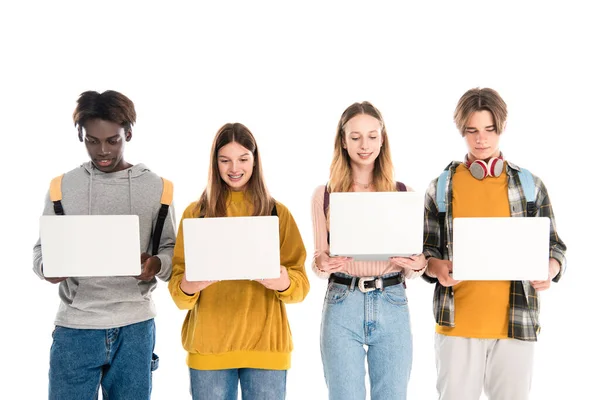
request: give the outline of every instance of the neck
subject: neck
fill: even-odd
[[[373,176],[374,164],[368,165],[363,165],[351,164],[352,176],[353,181],[362,184],[368,184],[373,182]]]
[[[481,161],[490,162],[488,161],[492,158],[501,158],[502,155],[500,150],[498,150],[495,152],[489,157]],[[474,156],[474,155],[469,152],[467,155],[466,160],[467,160],[469,164],[473,162],[478,159]]]

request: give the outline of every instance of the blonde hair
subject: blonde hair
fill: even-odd
[[[347,192],[351,191],[353,183],[352,171],[350,161],[350,157],[347,151],[344,147],[345,139],[345,129],[347,122],[357,115],[364,114],[374,117],[380,122],[381,126],[382,145],[378,156],[375,162],[373,173],[373,184],[376,191],[395,191],[396,187],[394,179],[394,171],[387,132],[381,113],[369,102],[365,101],[360,103],[355,103],[349,106],[343,113],[339,121],[335,139],[333,159],[330,168],[330,176],[327,190],[331,192]]]
[[[495,90],[488,88],[475,88],[467,91],[460,99],[456,107],[454,114],[454,120],[457,127],[462,136],[464,136],[469,119],[474,112],[487,110],[492,114],[497,134],[501,134],[505,126],[508,112],[506,103]]]
[[[205,217],[221,217],[226,216],[226,200],[231,189],[221,178],[218,166],[218,153],[221,148],[230,143],[235,142],[247,149],[253,154],[254,160],[253,171],[245,190],[253,207],[253,216],[259,216],[270,215],[275,201],[270,195],[265,184],[259,152],[255,138],[247,127],[240,123],[227,123],[220,128],[215,137],[212,145],[207,185],[197,204],[198,211]]]

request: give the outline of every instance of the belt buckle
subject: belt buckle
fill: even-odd
[[[382,289],[383,287],[383,282],[381,278],[373,277],[361,277],[358,281],[358,286],[359,290],[363,293],[365,293],[373,291],[377,289]],[[375,287],[369,288],[365,288],[365,282],[372,282],[370,281],[375,281]]]

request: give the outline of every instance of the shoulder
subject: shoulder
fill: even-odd
[[[183,213],[182,218],[182,219],[189,218],[195,218],[199,217],[200,213],[200,211],[198,207],[197,206],[198,202],[197,201],[193,201],[186,207]]]
[[[313,192],[312,198],[312,202],[320,204],[322,206],[325,193],[326,189],[326,185],[318,185]]]

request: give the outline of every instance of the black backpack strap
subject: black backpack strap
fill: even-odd
[[[158,253],[163,227],[168,214],[169,208],[172,202],[173,198],[173,186],[172,182],[162,177],[163,183],[163,190],[161,198],[161,207],[159,211],[154,231],[152,238],[153,242],[152,249],[152,255],[156,255]]]
[[[61,200],[62,200],[62,189],[61,189],[63,174],[52,179],[50,186],[50,199],[53,203],[55,215],[65,215]]]

